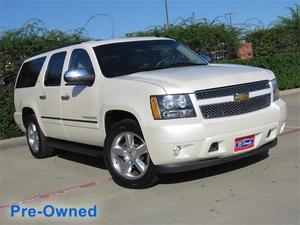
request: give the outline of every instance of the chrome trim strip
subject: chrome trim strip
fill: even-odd
[[[85,120],[72,119],[66,118],[53,117],[41,116],[41,118],[46,119],[56,120],[69,121],[76,122],[91,123],[97,123],[95,124],[99,123],[97,121]]]
[[[220,97],[207,99],[199,100],[195,99],[197,100],[198,105],[202,106],[202,105],[219,104],[217,103],[233,102],[234,100],[234,96],[232,95],[230,96]],[[249,92],[249,98],[251,98],[267,94],[271,94],[272,92],[273,91],[269,88],[270,89],[265,89],[257,91],[251,92]]]

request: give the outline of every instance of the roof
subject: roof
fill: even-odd
[[[96,41],[90,41],[78,43],[70,44],[68,44],[65,46],[60,47],[37,54],[25,60],[25,62],[48,55],[49,53],[53,54],[53,53],[65,50],[74,46],[76,46],[80,48],[80,46],[84,46],[93,47],[101,45],[116,43],[129,42],[139,41],[162,40],[173,40],[169,38],[159,37],[132,37],[130,38],[124,38],[112,39]]]
[[[94,47],[100,45],[116,43],[128,42],[139,41],[156,40],[173,40],[169,38],[159,37],[130,37],[132,38],[127,38],[111,39],[107,40],[93,41],[83,42],[82,44],[88,45],[92,47]]]

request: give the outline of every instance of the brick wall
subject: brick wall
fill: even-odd
[[[237,57],[241,59],[248,59],[253,57],[253,52],[252,43],[244,43],[238,48],[237,53]]]

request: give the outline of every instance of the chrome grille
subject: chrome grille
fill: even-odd
[[[264,80],[260,81],[242,84],[215,88],[203,90],[200,90],[195,92],[197,100],[198,100],[221,97],[235,95],[238,93],[247,93],[255,91],[257,91],[270,88],[268,80]]]
[[[247,113],[259,110],[268,107],[270,104],[271,98],[271,94],[267,94],[263,95],[251,98],[243,102],[226,102],[214,104],[200,106],[200,109],[204,118],[208,119],[215,118],[231,116]]]

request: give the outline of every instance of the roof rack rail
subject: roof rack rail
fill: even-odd
[[[83,43],[84,42],[86,41],[73,41],[75,42],[70,42],[59,45],[56,47],[47,49],[40,52],[35,53],[31,55],[30,56],[29,58],[37,55],[45,53],[51,51],[61,48],[70,46]]]

